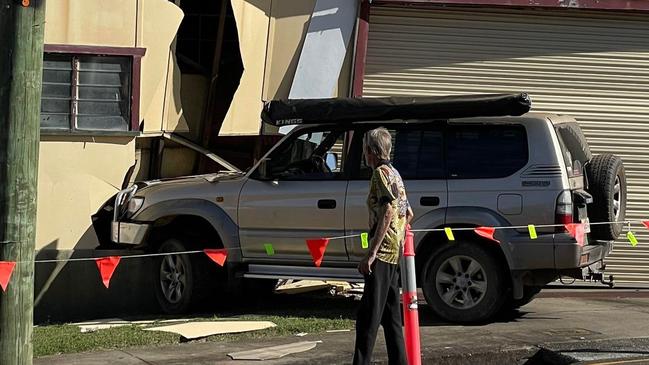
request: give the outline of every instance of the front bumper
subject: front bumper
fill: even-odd
[[[151,225],[142,223],[116,222],[114,220],[111,224],[111,240],[116,243],[121,244],[138,245],[142,244]]]

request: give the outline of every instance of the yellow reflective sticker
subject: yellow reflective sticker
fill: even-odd
[[[455,241],[455,239],[451,228],[447,227],[445,228],[444,228],[446,235],[449,241]]]
[[[629,231],[627,234],[627,238],[629,241],[631,245],[631,246],[635,247],[638,243],[638,241],[633,232]]]
[[[529,225],[528,226],[529,234],[531,239],[536,239],[538,238],[535,226],[531,224]]]
[[[368,233],[366,232],[362,232],[360,238],[361,236],[361,240],[362,248],[364,249],[368,249],[369,247],[368,237]]]

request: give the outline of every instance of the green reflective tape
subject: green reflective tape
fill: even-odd
[[[275,251],[272,244],[268,243],[265,243],[264,246],[265,250],[267,254],[267,255],[272,256],[275,254]]]
[[[451,228],[447,227],[445,228],[444,228],[446,235],[449,241],[455,241],[455,239]]]
[[[529,235],[531,239],[536,239],[538,238],[535,226],[531,224],[529,226],[528,224]]]
[[[629,231],[627,234],[627,238],[632,246],[634,247],[638,244],[638,240],[637,239],[633,233],[634,232]]]
[[[360,236],[361,238],[361,244],[363,249],[368,249],[369,247],[368,237],[368,233],[366,232],[362,232]]]

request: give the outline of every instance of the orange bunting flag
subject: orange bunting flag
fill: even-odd
[[[647,227],[645,228],[649,229],[649,220],[645,221],[642,221],[642,223]]]
[[[316,267],[320,267],[323,259],[326,248],[330,240],[326,238],[319,238],[317,239],[308,239],[306,240],[309,251],[310,252]]]
[[[110,281],[113,274],[116,268],[120,261],[121,257],[119,256],[111,256],[107,257],[95,259],[102,278],[103,285],[107,288],[109,288]]]
[[[203,249],[204,253],[212,260],[220,266],[224,266],[227,256],[227,249]]]
[[[495,227],[478,227],[474,229],[474,232],[480,236],[491,240],[495,242],[500,243],[500,241],[494,238],[495,231]]]
[[[16,262],[10,262],[0,261],[0,287],[2,288],[3,292],[6,291],[7,286],[14,268],[16,264]]]
[[[572,237],[576,239],[577,243],[581,246],[585,245],[584,244],[584,242],[585,234],[584,225],[580,223],[570,223],[568,224],[564,224],[566,229]]]

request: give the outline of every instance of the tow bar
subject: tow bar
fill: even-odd
[[[608,275],[608,280],[604,279],[604,275],[603,271],[605,270],[606,264],[602,261],[597,271],[598,272],[593,271],[589,266],[588,269],[588,273],[584,273],[584,281],[599,281],[601,284],[606,285],[610,288],[613,288],[615,284],[613,275]]]

